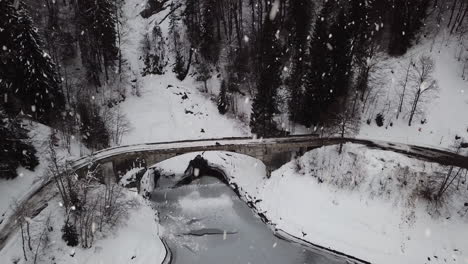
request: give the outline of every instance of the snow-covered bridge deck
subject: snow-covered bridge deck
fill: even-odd
[[[326,138],[315,135],[300,135],[275,138],[256,139],[252,138],[227,138],[196,140],[189,140],[170,142],[149,143],[123,146],[106,149],[96,152],[93,155],[76,160],[72,165],[75,170],[79,171],[91,162],[96,162],[102,165],[106,175],[117,175],[119,171],[123,173],[126,165],[130,164],[137,159],[144,160],[146,164],[151,165],[185,153],[209,151],[224,151],[240,153],[259,159],[271,170],[275,169],[287,162],[296,154],[301,154],[313,148],[350,142],[364,145],[368,147],[396,152],[415,158],[442,164],[468,168],[468,157],[446,150],[428,146],[420,146],[380,141],[351,138],[340,138],[336,137]]]

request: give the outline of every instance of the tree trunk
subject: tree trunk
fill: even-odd
[[[31,251],[33,250],[31,243],[30,227],[30,225],[29,221],[26,221],[26,229],[28,240],[28,246]]]
[[[396,119],[398,119],[400,114],[402,110],[402,107],[406,90],[409,74],[410,68],[412,63],[411,59],[410,61],[406,72],[405,82],[404,82],[402,94],[400,98],[400,101],[397,113]]]
[[[421,89],[418,89],[417,93],[413,102],[412,107],[410,114],[409,123],[408,121],[408,126],[411,126],[414,115],[417,108],[417,106],[421,93]]]
[[[450,17],[448,22],[447,27],[450,27],[453,17],[457,1],[458,0],[454,0],[453,4],[451,8],[451,12]]]
[[[189,72],[192,59],[193,55],[193,50],[195,49],[191,48],[190,50],[188,63],[185,71],[183,75],[182,81],[184,78],[185,80],[185,78],[188,74]]]
[[[25,246],[25,242],[24,231],[23,224],[21,221],[20,226],[21,232],[22,242],[22,246],[23,254],[26,262],[28,260],[27,258]]]

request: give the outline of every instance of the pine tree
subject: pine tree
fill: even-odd
[[[93,30],[95,36],[102,53],[103,63],[106,74],[106,78],[109,79],[107,71],[108,67],[113,66],[117,58],[118,53],[117,40],[116,24],[117,22],[114,16],[114,5],[113,1],[107,0],[100,0],[98,1],[94,1],[95,6],[94,7],[92,16],[93,22],[91,25],[91,29]]]
[[[215,17],[217,15],[214,9],[218,0],[206,0],[204,4],[204,10],[202,19],[202,28],[200,44],[200,53],[205,60],[213,64],[217,63],[219,57],[220,47],[220,40],[216,37],[215,28],[216,22]]]
[[[392,7],[391,12],[392,16],[390,41],[388,49],[389,54],[397,56],[402,55],[407,51],[419,30],[423,26],[423,21],[426,17],[429,4],[429,0],[395,0]]]
[[[80,116],[80,132],[82,136],[82,140],[87,147],[91,149],[96,150],[105,148],[109,146],[110,137],[104,122],[101,117],[97,106],[92,104],[91,105],[81,102],[77,105],[77,110]]]
[[[118,55],[116,24],[117,22],[115,17],[113,1],[108,0],[77,0],[76,15],[78,23],[79,41],[82,61],[87,71],[89,81],[98,87],[102,85],[100,78],[103,69],[107,80],[109,79],[108,68],[114,65]]]
[[[17,177],[17,169],[20,165],[27,169],[33,170],[39,164],[37,157],[35,156],[36,150],[29,141],[26,128],[25,130],[19,121],[8,117],[2,108],[0,106],[0,178],[11,179]]]
[[[324,5],[320,13],[316,20],[312,40],[310,44],[310,61],[308,67],[308,71],[306,79],[306,88],[304,96],[304,115],[305,119],[303,125],[310,126],[313,124],[318,124],[321,120],[323,113],[327,107],[330,100],[330,95],[333,91],[331,80],[333,62],[331,61],[332,55],[332,47],[330,43],[330,38],[328,20],[331,16],[332,10],[335,4],[331,1],[327,1]]]
[[[346,17],[344,9],[340,9],[337,20],[331,28],[331,41],[330,41],[332,52],[332,72],[331,76],[333,90],[331,93],[331,100],[335,100],[339,97],[345,97],[350,88],[350,79],[352,75],[352,69],[351,64],[352,60],[351,47],[351,37],[349,29],[347,27],[348,23]]]
[[[166,65],[165,52],[165,44],[160,27],[155,25],[151,34],[145,34],[143,41],[143,51],[144,63],[145,65],[142,74],[144,76],[148,74],[156,74],[160,75],[164,73],[164,69]]]
[[[277,90],[281,83],[281,71],[280,66],[281,66],[279,58],[281,54],[281,47],[279,41],[276,37],[278,27],[275,20],[272,21],[266,17],[263,28],[262,40],[261,67],[260,76],[257,85],[257,92],[253,100],[250,125],[252,133],[260,137],[269,137],[279,135],[280,133],[274,120],[274,116],[277,112]]]
[[[201,31],[202,27],[201,23],[200,6],[200,0],[186,0],[186,7],[184,13],[185,14],[184,19],[185,24],[187,27],[187,31],[188,39],[193,47],[198,47],[201,41],[202,32]]]
[[[289,19],[291,24],[291,47],[294,53],[292,57],[293,63],[290,85],[290,95],[291,97],[288,103],[291,119],[292,120],[300,123],[304,123],[304,105],[301,103],[297,103],[302,100],[303,96],[304,85],[306,72],[305,65],[307,53],[307,41],[310,31],[312,16],[313,2],[306,0],[296,0],[291,2],[291,10],[289,15]]]
[[[78,245],[79,241],[78,239],[79,239],[77,231],[75,226],[67,221],[63,227],[62,228],[62,239],[66,242],[68,246],[74,247]]]
[[[17,114],[21,111],[44,123],[50,124],[53,119],[60,115],[64,105],[64,98],[59,86],[59,81],[57,75],[56,68],[48,54],[43,51],[43,44],[25,8],[24,4],[21,3],[17,11],[8,1],[0,1],[0,21],[6,25],[0,32],[0,45],[3,50],[0,63],[0,87],[6,102],[5,109],[9,114]]]
[[[181,51],[176,51],[174,69],[173,67],[173,71],[176,75],[176,76],[179,80],[183,80],[185,77],[185,70],[186,72],[185,66],[185,62],[183,57],[180,52]]]
[[[381,22],[377,16],[371,12],[372,5],[372,1],[362,0],[355,0],[350,2],[350,7],[349,14],[346,25],[347,32],[352,39],[353,47],[352,53],[354,57],[356,64],[361,64],[365,61],[366,57],[366,50],[368,46],[374,35],[376,35],[378,31],[380,31]],[[375,29],[376,30],[371,30],[371,22]]]
[[[223,80],[221,84],[220,91],[218,98],[217,105],[219,113],[224,115],[227,111],[228,107],[227,88],[226,82]]]

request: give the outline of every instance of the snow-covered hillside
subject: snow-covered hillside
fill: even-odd
[[[172,71],[173,53],[169,53],[168,65],[163,75],[155,75],[139,76],[144,63],[141,59],[141,41],[145,33],[147,33],[167,15],[169,8],[146,19],[139,15],[147,2],[142,0],[127,0],[124,9],[124,16],[126,20],[125,36],[123,52],[124,57],[129,63],[130,70],[138,81],[140,96],[132,96],[120,105],[130,123],[131,131],[123,137],[123,144],[128,144],[163,141],[171,141],[189,139],[243,136],[250,134],[249,127],[237,120],[219,114],[216,104],[210,97],[216,95],[218,91],[214,90],[214,94],[200,92],[201,82],[196,81],[190,74],[184,81],[179,81]],[[169,19],[165,19],[160,26],[163,36],[167,40]],[[219,90],[219,79],[214,75],[210,80],[210,85]]]
[[[49,177],[48,170],[50,155],[50,150],[49,145],[51,132],[51,128],[36,122],[25,121],[27,128],[31,130],[29,134],[32,140],[34,146],[38,152],[39,164],[33,172],[22,167],[18,168],[18,177],[13,180],[0,179],[0,228],[2,228],[2,223],[5,223],[16,205],[21,203],[30,194],[42,186],[42,185]],[[89,151],[80,143],[74,139],[71,141],[70,154],[66,148],[62,147],[57,149],[57,154],[62,161],[69,160],[73,160],[83,155],[89,154]],[[62,140],[58,143],[63,145]]]
[[[74,263],[85,264],[108,263],[136,263],[140,264],[153,263],[163,263],[166,256],[166,249],[158,236],[159,228],[155,211],[140,197],[134,192],[126,191],[126,200],[134,202],[133,208],[127,212],[128,215],[124,222],[120,222],[116,232],[96,232],[95,235],[98,239],[92,248],[68,247],[62,238],[61,226],[64,221],[64,208],[60,206],[60,199],[56,198],[50,201],[50,205],[35,218],[30,220],[32,242],[34,249],[32,253],[28,252],[29,260],[37,259],[38,263]],[[0,260],[4,263],[29,263],[21,262],[23,257],[21,236],[18,232],[8,242],[4,249],[0,251]],[[46,243],[39,244],[38,241],[46,241]],[[39,252],[36,259],[34,252]]]
[[[383,139],[403,143],[429,145],[450,148],[454,145],[456,136],[461,137],[464,141],[468,141],[468,115],[464,114],[468,112],[468,82],[466,70],[466,49],[458,37],[450,36],[437,36],[435,40],[423,38],[403,56],[394,58],[379,58],[374,78],[378,79],[375,85],[375,100],[371,102],[370,110],[364,114],[361,126],[360,137],[375,139]],[[438,89],[426,95],[420,102],[421,110],[414,120],[412,126],[408,126],[408,117],[415,90],[414,84],[408,84],[403,106],[403,110],[398,119],[396,119],[400,98],[403,91],[403,83],[410,59],[415,63],[421,55],[430,56],[434,61],[434,69],[433,78],[437,83]],[[385,120],[383,127],[378,127],[374,121],[377,113],[383,113]],[[367,119],[371,120],[371,126],[366,123]]]

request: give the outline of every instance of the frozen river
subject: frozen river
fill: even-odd
[[[203,177],[187,185],[176,188],[159,187],[152,193],[152,200],[159,213],[162,227],[161,234],[166,240],[173,255],[173,263],[181,264],[194,263],[212,264],[247,263],[283,264],[290,263],[348,263],[346,259],[337,257],[327,252],[306,249],[300,245],[277,238],[273,233],[236,194],[230,187],[213,177]]]

